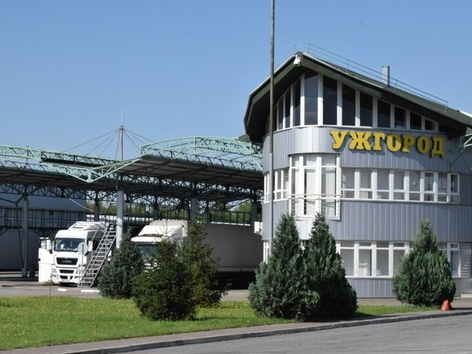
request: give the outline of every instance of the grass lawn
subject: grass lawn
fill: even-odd
[[[135,337],[149,336],[237,327],[247,327],[267,324],[290,323],[286,320],[256,317],[246,301],[222,301],[220,308],[208,309],[201,309],[198,313],[197,319],[193,321],[151,321],[142,316],[132,300],[86,299],[56,296],[52,297],[43,296],[39,297],[0,297],[0,350],[45,346]],[[420,311],[429,310],[405,306],[360,306],[356,316],[380,315],[403,312]]]

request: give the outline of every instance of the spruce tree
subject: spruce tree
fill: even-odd
[[[413,248],[410,253],[402,258],[399,269],[392,279],[393,289],[397,299],[402,302],[417,306],[440,306],[444,300],[448,300],[452,303],[456,288],[452,278],[451,269],[446,255],[438,246],[436,237],[433,233],[430,221],[422,221],[420,227],[420,231],[413,243]]]
[[[249,299],[250,305],[258,315],[262,316],[301,320],[306,320],[316,307],[319,297],[315,291],[310,291],[307,287],[302,249],[294,218],[290,215],[282,215],[276,230],[271,252],[266,264],[262,263],[256,273],[255,282],[249,285]]]
[[[162,240],[159,244],[159,249],[157,253],[151,255],[148,259],[150,266],[143,272],[136,277],[133,289],[133,299],[137,307],[145,317],[154,320],[168,320],[173,321],[177,320],[194,319],[197,305],[193,293],[193,286],[192,273],[190,267],[183,254],[182,245],[176,241],[166,240]]]
[[[319,294],[320,298],[318,305],[312,316],[326,316],[345,317],[354,313],[357,308],[357,297],[356,292],[346,279],[341,257],[336,251],[336,245],[335,240],[330,232],[324,216],[318,212],[315,218],[309,239],[306,243],[305,252],[305,258],[307,273],[307,279],[309,288]]]
[[[143,271],[144,267],[144,261],[141,254],[136,246],[131,241],[131,229],[128,229],[123,235],[121,247],[113,252],[110,263],[106,264],[102,270],[99,278],[98,287],[102,296],[115,299],[130,298],[132,295],[132,290],[135,276]]]
[[[226,291],[226,287],[219,285],[218,281],[219,259],[213,258],[212,255],[213,249],[211,245],[205,242],[205,224],[197,222],[188,222],[187,237],[183,250],[183,254],[190,267],[192,273],[193,293],[195,303],[201,307],[211,307],[218,306],[222,296]]]

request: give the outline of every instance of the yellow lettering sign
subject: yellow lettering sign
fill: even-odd
[[[341,149],[345,143],[350,150],[381,151],[384,147],[391,152],[395,152],[410,153],[415,146],[418,152],[422,154],[429,153],[431,157],[438,156],[444,159],[445,155],[445,139],[442,137],[436,137],[420,136],[416,137],[410,134],[405,134],[401,135],[396,133],[388,134],[381,132],[357,131],[330,130],[330,134],[333,139],[332,148],[336,150]]]

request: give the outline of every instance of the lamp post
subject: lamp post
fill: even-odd
[[[273,144],[274,122],[274,71],[275,25],[275,0],[271,0],[271,29],[270,52],[270,92],[269,127],[269,200],[270,215],[269,240],[268,256],[271,253],[274,230],[274,211],[273,204],[274,178],[273,155]]]

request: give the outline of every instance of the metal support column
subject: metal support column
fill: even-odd
[[[27,196],[25,194],[23,204],[22,227],[22,240],[21,244],[22,248],[22,258],[23,262],[22,267],[22,277],[27,277],[28,268],[29,264],[28,249],[28,232],[29,234],[28,225],[28,215],[29,205]]]
[[[124,193],[122,189],[120,188],[117,193],[117,205],[116,226],[116,249],[120,248],[123,232],[123,226],[124,204]]]

